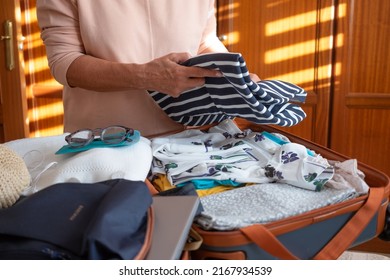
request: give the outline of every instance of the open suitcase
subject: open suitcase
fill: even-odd
[[[359,168],[365,175],[365,180],[370,189],[368,194],[339,203],[303,213],[295,216],[264,224],[257,224],[230,231],[204,230],[194,222],[193,228],[203,239],[201,247],[197,250],[191,252],[191,259],[223,259],[230,260],[235,259],[239,260],[250,259],[336,259],[347,249],[365,242],[378,236],[384,230],[386,211],[389,198],[390,182],[386,175],[366,165],[359,163]],[[280,133],[284,135],[293,142],[301,144],[330,160],[342,161],[348,158],[329,149],[266,125],[259,125],[235,118],[235,122],[241,130],[250,129],[254,131],[264,131]]]
[[[364,164],[360,164],[358,168],[366,174],[365,180],[371,188],[369,194],[340,203],[269,223],[256,225],[230,231],[206,231],[193,223],[190,241],[195,237],[195,242],[189,242],[184,249],[185,257],[191,252],[190,259],[292,259],[296,258],[307,259],[336,259],[347,249],[372,239],[380,234],[384,229],[386,210],[388,203],[390,183],[386,175]],[[46,155],[44,164],[53,160],[50,156],[61,146],[64,140],[63,136],[56,136],[39,139],[24,139],[7,144],[14,147],[22,155],[31,150],[38,150],[42,146]],[[242,130],[249,128],[255,131],[261,131],[278,132],[285,135],[293,142],[300,143],[322,155],[328,159],[343,160],[348,158],[328,149],[284,132],[269,126],[256,125],[236,118],[236,123]],[[149,144],[142,142],[131,152],[125,154],[130,159],[138,158],[137,162],[122,160],[124,165],[134,180],[136,174],[140,180],[144,180],[151,163],[145,154],[151,154]],[[103,174],[98,170],[92,169],[88,173],[82,173],[96,180]],[[96,156],[103,151],[92,150],[92,154],[80,154],[80,156],[93,156],[96,163]],[[121,150],[112,150],[116,162],[119,158]],[[55,176],[58,180],[64,181],[62,177]],[[199,235],[204,242],[199,242]],[[155,189],[150,185],[153,194]],[[24,145],[26,140],[30,145]],[[54,174],[57,169],[53,169]],[[48,175],[53,173],[47,172]]]

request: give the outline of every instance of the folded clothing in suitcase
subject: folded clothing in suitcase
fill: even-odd
[[[366,176],[365,181],[353,191],[347,188],[336,191],[329,197],[331,204],[324,199],[324,184],[330,181],[333,175],[331,166],[326,166],[325,160],[312,161],[312,156],[321,154],[324,158],[338,162],[348,159],[330,150],[290,135],[286,138],[294,143],[300,143],[308,149],[297,156],[293,153],[288,157],[301,165],[295,165],[294,172],[279,169],[276,164],[272,173],[266,168],[273,158],[265,152],[262,158],[249,147],[241,144],[220,146],[227,150],[241,147],[246,152],[235,158],[236,168],[241,170],[235,170],[225,162],[222,165],[212,161],[225,160],[230,157],[228,153],[223,153],[216,156],[215,145],[210,144],[216,139],[211,137],[209,141],[190,141],[202,145],[190,145],[191,153],[179,153],[184,149],[188,151],[187,135],[193,135],[193,132],[185,132],[173,141],[167,141],[163,138],[151,140],[155,158],[152,170],[156,173],[165,172],[171,185],[185,185],[186,180],[196,185],[203,179],[218,178],[217,182],[225,183],[229,180],[239,184],[232,186],[233,191],[222,193],[219,197],[225,198],[231,195],[230,200],[225,201],[227,211],[221,214],[208,212],[210,204],[218,204],[218,200],[213,201],[207,197],[201,199],[205,210],[195,221],[194,228],[203,238],[203,243],[200,249],[192,253],[192,257],[202,259],[289,259],[300,258],[335,259],[351,246],[364,242],[379,235],[383,229],[389,193],[389,180],[387,176],[365,165],[358,165]],[[302,193],[312,192],[311,196],[307,195],[307,199],[314,198],[311,209],[308,202],[302,209],[296,208],[287,215],[281,215],[280,208],[274,207],[273,219],[264,220],[261,214],[244,217],[224,214],[233,208],[233,204],[246,203],[242,208],[254,208],[247,202],[252,200],[253,206],[263,201],[253,202],[255,195],[261,197],[261,192],[256,192],[256,188],[263,190],[267,188],[279,188],[279,193],[287,197],[295,192],[284,187],[294,188]],[[244,143],[248,135],[243,131],[249,129],[255,132],[265,131],[279,134],[280,132],[269,127],[256,125],[236,120]],[[300,172],[314,169],[298,168],[309,161],[296,160],[306,153],[310,155],[310,163],[319,163],[320,168],[306,176],[294,174]],[[203,161],[202,166],[192,165],[185,161],[186,156],[190,159]],[[236,188],[255,180],[256,185]],[[174,161],[172,155],[183,157],[181,161]],[[245,153],[256,158],[252,163]],[[243,196],[246,191],[249,198],[245,203]],[[232,174],[241,175],[233,178],[225,177]],[[201,153],[196,153],[202,148],[208,150]],[[211,161],[207,159],[207,153],[213,157]],[[237,200],[233,195],[234,191],[238,193]],[[202,171],[209,171],[205,177]],[[306,183],[315,182],[316,178],[321,180],[311,184]],[[273,154],[277,154],[279,150],[275,149]],[[169,155],[167,151],[176,152]],[[239,137],[240,133],[234,133]],[[272,184],[276,180],[278,184]]]

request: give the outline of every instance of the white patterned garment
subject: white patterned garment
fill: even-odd
[[[302,188],[319,191],[333,175],[333,167],[328,164],[327,160],[309,150],[301,144],[291,143],[274,135],[271,138],[267,132],[259,132],[241,131],[232,120],[228,119],[210,129],[208,133],[197,130],[190,130],[166,137],[152,139],[153,164],[152,165],[152,174],[166,174],[169,181],[172,185],[177,185],[192,181],[205,179],[221,181],[228,180],[237,183],[263,183],[277,181],[287,183]]]
[[[353,198],[358,195],[354,188],[345,188],[340,190],[326,187],[320,192],[315,192],[280,183],[266,183],[237,188],[232,190],[206,196],[200,198],[204,210],[194,221],[206,230],[233,230],[254,224],[262,224],[271,222],[286,218]]]
[[[269,179],[265,177],[263,166],[269,161],[268,157],[259,157],[255,158],[247,152],[251,147],[242,141],[235,139],[227,139],[220,133],[204,133],[198,130],[189,130],[170,137],[158,138],[152,140],[152,149],[154,158],[152,166],[152,173],[166,174],[168,179],[173,186],[193,180],[203,179],[224,180],[232,180],[238,183],[259,182],[269,182]]]

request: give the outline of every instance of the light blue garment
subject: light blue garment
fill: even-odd
[[[231,186],[236,187],[243,186],[244,184],[236,182],[232,180],[221,180],[203,179],[196,179],[188,182],[182,183],[177,185],[177,187],[181,187],[187,185],[188,183],[192,183],[194,185],[195,189],[203,190],[205,189],[209,189],[214,187],[223,185],[226,186]]]

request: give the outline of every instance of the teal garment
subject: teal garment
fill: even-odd
[[[140,132],[136,130],[134,130],[134,135],[130,136],[127,140],[117,144],[107,144],[103,142],[98,139],[96,139],[89,144],[85,146],[81,147],[72,147],[68,145],[65,145],[56,152],[55,154],[64,154],[81,152],[95,148],[119,147],[126,146],[130,146],[136,143],[140,140]]]
[[[223,185],[224,186],[230,186],[237,187],[245,185],[243,183],[239,183],[232,180],[222,180],[202,179],[194,179],[196,180],[191,180],[191,181],[178,184],[177,187],[182,187],[188,184],[188,183],[192,183],[194,185],[195,189],[200,190],[209,189],[214,187]]]
[[[268,132],[264,131],[260,133],[265,137],[266,137],[276,143],[280,145],[282,145],[290,143]],[[308,155],[313,156],[315,156],[315,153],[312,151],[308,149],[307,150]]]

